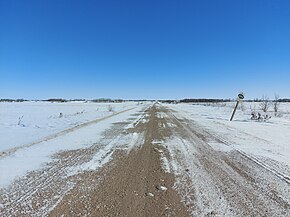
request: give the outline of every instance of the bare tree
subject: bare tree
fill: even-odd
[[[270,101],[268,97],[264,95],[263,94],[262,99],[260,105],[260,109],[264,112],[266,113],[268,110],[270,106]]]
[[[279,95],[277,94],[275,94],[275,96],[273,104],[275,116],[279,115],[278,114],[280,103],[279,99]]]

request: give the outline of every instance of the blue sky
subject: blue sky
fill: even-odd
[[[169,0],[146,0],[142,1],[114,0],[98,1],[90,0],[0,0],[0,98],[15,98],[42,99],[55,97],[72,98],[97,98],[101,97],[133,99],[198,98],[233,98],[240,91],[244,91],[247,98],[260,97],[264,94],[273,97],[275,93],[285,98],[290,96],[290,1],[286,0],[198,0],[173,1]]]

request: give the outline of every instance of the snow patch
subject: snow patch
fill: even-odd
[[[228,152],[234,151],[235,150],[231,147],[223,143],[217,142],[208,142],[207,144],[215,150],[217,151]]]
[[[114,123],[121,122],[130,118],[130,116],[136,112],[136,109],[119,114],[108,119],[102,120],[101,124],[97,123],[90,125],[46,141],[41,142],[29,147],[19,149],[12,154],[0,158],[0,188],[6,187],[18,178],[25,175],[27,172],[35,170],[54,160],[50,157],[56,153],[67,150],[74,150],[91,147],[93,145],[102,140],[102,135],[104,131],[111,128]],[[110,144],[104,149],[104,153],[101,153],[93,158],[91,162],[77,168],[76,171],[81,170],[93,169],[103,165],[109,160],[111,155],[107,153],[114,146],[120,142],[118,137],[110,146]],[[17,137],[14,134],[7,137]],[[134,139],[139,136],[133,136]],[[32,109],[30,105],[28,109]],[[145,105],[141,108],[145,109]],[[100,157],[101,162],[98,161]],[[105,155],[104,159],[101,158]],[[131,145],[133,145],[132,141]]]
[[[171,173],[170,166],[170,164],[168,160],[164,154],[163,152],[160,157],[162,163],[162,167],[165,173]]]
[[[161,140],[154,139],[151,143],[154,145],[158,145],[163,143],[165,141]]]
[[[281,103],[280,112],[284,115],[281,117],[275,117],[274,114],[268,122],[258,122],[250,120],[251,114],[251,108],[257,110],[259,107],[259,103],[251,102],[243,102],[244,110],[237,110],[234,121],[229,121],[230,116],[234,107],[234,103],[230,102],[231,103],[216,104],[212,103],[204,104],[185,104],[181,103],[176,105],[165,105],[175,111],[174,115],[179,119],[188,119],[195,127],[199,127],[206,130],[210,134],[222,141],[229,144],[233,148],[244,152],[249,155],[271,159],[281,163],[290,167],[290,116],[288,115],[290,112],[290,103]],[[213,148],[222,149],[224,148],[218,144],[210,144]]]
[[[94,156],[90,161],[70,169],[68,173],[68,176],[72,176],[78,174],[79,172],[88,171],[92,170],[92,171],[96,170],[104,165],[109,162],[114,151],[112,150],[107,151],[101,150],[95,155]]]
[[[144,133],[139,133],[135,132],[132,134],[130,134],[130,138],[131,140],[127,147],[128,147],[128,154],[133,148],[140,147],[144,142],[144,138],[145,140]]]

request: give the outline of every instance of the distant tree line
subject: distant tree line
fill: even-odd
[[[276,101],[281,102],[290,102],[290,99],[285,98],[283,99],[279,99]]]
[[[0,99],[0,102],[24,102],[29,100],[21,99]]]
[[[41,101],[54,102],[67,102],[67,100],[60,98],[53,98],[51,99],[43,100]]]
[[[104,98],[101,98],[97,99],[89,100],[92,102],[96,102],[101,103],[99,102],[112,103],[120,103],[126,101],[122,99],[116,99]]]
[[[230,99],[219,99],[197,98],[191,98],[189,99],[173,100],[160,100],[161,102],[168,103],[212,103],[227,102],[234,101]]]
[[[229,99],[214,99],[208,98],[210,99],[204,98],[199,98],[195,99],[184,99],[180,100],[180,102],[185,103],[212,103],[210,102],[214,103],[225,102],[229,102],[233,100]]]
[[[66,102],[83,101],[100,102],[109,102],[116,103],[123,102],[126,100],[120,99],[115,99],[103,98],[90,100],[82,99],[72,99],[54,98],[49,98],[51,99],[39,100],[34,100],[16,99],[0,99],[0,102],[18,102],[31,101],[35,101],[52,102],[57,102],[62,103]]]
[[[277,101],[278,102],[290,102],[290,99],[286,98],[282,99],[275,99],[271,101],[275,102]],[[266,100],[264,99],[254,99],[252,100],[245,100],[243,101],[250,102],[262,102]]]
[[[118,99],[102,98],[90,100],[82,99],[69,99],[69,100],[61,98],[50,98],[52,99],[40,100],[36,100],[16,99],[0,99],[0,102],[18,102],[35,101],[54,102],[58,102],[65,103],[63,102],[83,101],[87,101],[99,103],[103,102],[104,103],[119,103],[127,101],[138,102],[153,101],[155,100],[148,100],[144,99],[140,100],[132,100],[134,99],[128,100]],[[236,100],[234,99],[221,99],[201,98],[188,98],[190,99],[172,100],[171,99],[165,100],[158,100],[158,101],[166,103],[210,103],[231,102]],[[255,98],[257,99],[253,99],[243,100],[246,102],[262,102],[264,101],[263,97],[262,99]],[[282,99],[277,99],[271,100],[274,102],[290,102],[290,99],[286,98]]]
[[[68,100],[60,98],[56,98],[55,100],[54,98],[52,99],[43,100],[43,101],[54,102],[65,102],[82,101],[87,101],[99,103],[103,102],[108,103],[119,103],[125,101],[121,99],[117,99],[103,98],[95,99],[91,100],[79,99],[72,99]]]

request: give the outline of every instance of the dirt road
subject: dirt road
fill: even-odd
[[[280,174],[273,172],[245,154],[231,148],[228,143],[200,127],[195,123],[186,119],[176,118],[174,111],[168,110],[165,105],[154,104],[142,112],[123,122],[115,123],[113,127],[105,132],[103,138],[92,146],[83,149],[60,152],[54,156],[54,161],[46,165],[43,169],[31,172],[14,184],[12,188],[0,190],[0,216],[167,216],[290,216],[290,182]],[[92,161],[97,156],[98,161]],[[84,169],[89,164],[89,169]]]

